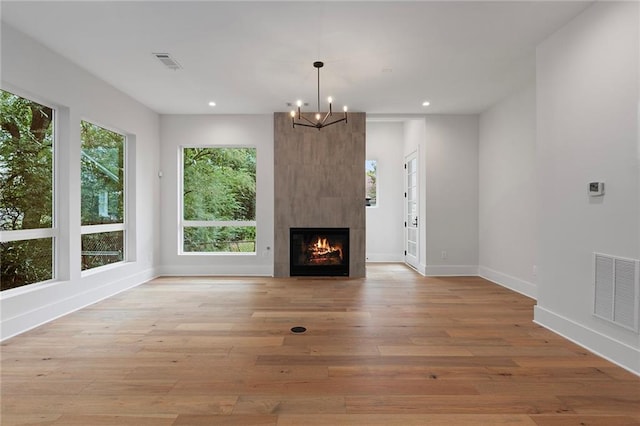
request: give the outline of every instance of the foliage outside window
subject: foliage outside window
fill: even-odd
[[[241,252],[256,253],[256,148],[246,148],[184,147],[183,152],[183,162],[182,238],[182,253],[237,253]]]
[[[124,260],[125,231],[125,166],[125,136],[82,120],[81,125],[81,240],[82,271]]]
[[[377,206],[377,160],[366,160],[365,165],[365,177],[366,199],[366,207],[372,207]]]
[[[54,278],[54,213],[53,209],[54,189],[54,131],[53,110],[48,107],[0,89],[0,266],[1,270],[0,283],[1,290],[5,290],[52,279]]]

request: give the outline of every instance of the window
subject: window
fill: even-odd
[[[366,199],[366,207],[372,207],[377,206],[377,160],[365,160],[365,177]]]
[[[110,264],[124,260],[125,230],[125,136],[82,120],[81,125],[81,242],[82,271]]]
[[[182,208],[182,253],[256,253],[256,148],[240,148],[184,147],[183,151],[182,184],[183,193]]]
[[[0,119],[0,243],[1,291],[43,281],[54,279],[55,234],[53,201],[54,197],[54,116],[51,108],[0,89],[0,109],[2,113]]]

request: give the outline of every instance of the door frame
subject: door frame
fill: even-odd
[[[419,271],[420,235],[420,222],[419,224],[420,210],[419,160],[418,149],[405,156],[404,167],[404,175],[405,189],[403,202],[404,204],[404,262],[409,266]],[[411,185],[410,177],[410,173],[415,176],[415,185]],[[409,239],[410,234],[413,229],[415,236],[415,241]],[[411,160],[415,166],[413,171],[409,166]],[[410,243],[415,245],[412,251]],[[410,203],[414,204],[413,205],[410,212]],[[414,191],[411,191],[413,187]]]

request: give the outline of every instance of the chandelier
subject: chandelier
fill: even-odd
[[[320,70],[324,65],[322,61],[317,61],[312,64],[317,70],[317,111],[315,114],[315,121],[309,119],[301,113],[302,101],[300,100],[297,101],[297,114],[295,110],[290,111],[293,128],[300,126],[316,128],[319,130],[323,128],[343,121],[347,124],[347,106],[343,107],[343,117],[332,121],[327,121],[333,116],[332,105],[332,98],[328,96],[329,110],[323,117],[320,111]]]

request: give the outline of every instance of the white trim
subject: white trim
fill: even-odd
[[[54,236],[52,266],[52,276],[54,280],[60,280],[61,258],[63,258],[59,235],[60,235],[61,201],[60,197],[61,193],[60,188],[62,187],[60,182],[61,170],[61,164],[60,149],[62,137],[60,137],[60,132],[62,117],[69,118],[61,109],[53,108],[53,127],[52,162],[52,180],[53,178],[52,187],[52,223],[54,232]]]
[[[425,265],[421,263],[416,267],[403,260],[403,263],[410,268],[414,270],[418,273],[423,276],[426,276],[425,271],[426,267]]]
[[[137,286],[157,277],[158,275],[154,269],[148,269],[108,283],[99,287],[91,288],[84,292],[72,295],[70,297],[41,306],[29,311],[23,312],[16,316],[9,318],[2,318],[1,325],[2,334],[0,337],[0,342],[17,335],[64,316],[100,301],[111,297],[121,292]],[[64,282],[58,281],[55,285],[65,285],[69,282]]]
[[[0,292],[0,301],[16,296],[52,286],[58,284],[60,281],[54,278],[53,279],[27,284],[21,286],[8,289],[4,290]]]
[[[170,265],[158,267],[160,276],[210,276],[213,278],[221,276],[252,276],[273,277],[274,274],[273,265],[242,265],[244,266],[232,265]]]
[[[367,253],[366,256],[366,262],[375,263],[404,263],[404,258],[403,254],[389,253]]]
[[[130,263],[125,260],[121,260],[119,261],[110,263],[83,270],[81,270],[81,277],[84,278],[88,276],[98,274],[108,270],[117,268],[121,267],[125,264]]]
[[[53,238],[58,236],[57,228],[38,228],[36,229],[12,230],[0,231],[0,242],[8,242],[26,240],[31,240],[47,238]]]
[[[366,206],[365,204],[366,209],[369,209],[378,208],[379,204],[379,193],[378,178],[379,174],[378,169],[378,162],[379,162],[377,158],[374,158],[366,157],[370,159],[365,159],[365,163],[368,162],[375,162],[376,171],[375,175],[376,183],[376,192],[375,196],[376,204],[371,206]],[[366,167],[366,163],[365,166],[365,181],[366,179],[366,174],[367,170]],[[365,192],[365,200],[367,194]]]
[[[87,225],[81,226],[81,235],[88,235],[92,234],[112,232],[121,231],[125,231],[125,223],[113,223],[111,224]]]
[[[136,166],[137,156],[137,138],[136,134],[130,133],[125,133],[124,162],[124,179],[125,183],[124,192],[124,216],[123,214],[124,225],[123,229],[124,233],[124,248],[123,259],[127,262],[135,262],[137,259],[137,249],[138,245],[137,236],[137,219],[136,215],[137,187],[137,170]]]
[[[487,280],[524,295],[537,300],[537,288],[536,284],[529,282],[520,279],[494,270],[483,266],[478,266],[478,275]]]
[[[415,160],[416,168],[415,172],[416,180],[415,186],[417,199],[413,200],[416,206],[416,227],[414,228],[416,232],[416,249],[415,256],[410,254],[408,245],[409,241],[408,236],[409,230],[407,221],[403,229],[405,255],[403,260],[408,265],[416,269],[423,275],[425,274],[424,269],[420,262],[421,247],[424,238],[421,234],[422,227],[425,225],[420,214],[421,210],[421,204],[423,197],[421,193],[421,177],[422,177],[419,145],[415,150],[406,155],[403,162],[404,168],[403,174],[405,195],[402,200],[403,202],[404,220],[408,220],[409,210],[408,212],[409,192],[409,182],[407,178],[409,172],[408,165],[410,161]],[[415,265],[410,263],[410,258],[415,258]]]
[[[257,225],[257,210],[256,213],[256,219],[251,221],[243,221],[231,220],[227,221],[213,220],[184,220],[184,151],[187,149],[251,149],[255,150],[257,161],[258,155],[258,147],[253,145],[236,144],[238,145],[186,144],[178,146],[177,188],[178,192],[177,197],[178,218],[177,231],[178,235],[177,242],[178,243],[177,252],[177,256],[199,256],[222,255],[257,255],[258,226]],[[228,227],[231,226],[256,227],[256,239],[254,247],[255,251],[238,253],[234,252],[192,252],[184,251],[184,229],[187,227]],[[255,183],[257,188],[258,179],[256,162],[256,170]],[[255,201],[257,207],[258,192],[256,190]]]
[[[183,252],[179,256],[251,256],[258,257],[257,252],[212,252]]]
[[[118,129],[100,124],[95,120],[80,117],[79,129],[80,131],[80,156],[82,157],[83,148],[82,131],[82,124],[85,123],[90,126],[97,127],[108,132],[118,135],[122,138],[122,165],[123,169],[121,187],[123,192],[122,197],[123,208],[122,217],[122,222],[116,223],[82,225],[80,228],[80,236],[104,233],[115,232],[123,232],[123,260],[87,269],[80,272],[80,276],[83,277],[104,269],[106,266],[115,265],[121,265],[127,262],[129,251],[129,245],[132,237],[127,230],[128,221],[130,217],[129,210],[129,203],[130,181],[129,174],[131,173],[129,161],[129,138],[127,133]],[[82,198],[82,187],[80,187],[80,195]],[[82,169],[82,159],[80,162],[80,169]]]
[[[425,265],[423,275],[428,276],[478,276],[478,267],[474,265]]]
[[[126,154],[127,132],[117,127],[116,127],[102,123],[100,120],[95,120],[84,115],[80,115],[79,118],[80,129],[82,128],[81,123],[85,122],[91,125],[101,128],[110,132],[115,133],[121,136],[125,139],[123,142],[123,148],[126,148],[122,151]],[[127,164],[124,161],[123,164]]]
[[[611,337],[589,328],[570,319],[539,306],[534,306],[534,322],[579,345],[599,356],[627,370],[636,375],[640,376],[640,349],[630,346]]]
[[[52,110],[51,124],[52,128],[51,165],[50,175],[51,177],[51,206],[52,226],[48,228],[27,229],[0,231],[0,242],[26,241],[40,239],[52,238],[51,277],[53,278],[47,280],[28,284],[15,288],[2,291],[2,294],[10,290],[15,295],[17,289],[38,284],[50,284],[56,282],[58,277],[60,244],[59,243],[59,230],[58,221],[59,215],[58,211],[59,207],[59,155],[58,153],[60,144],[59,129],[59,112],[60,106],[54,102],[42,101],[39,95],[34,95],[10,84],[3,81],[0,84],[0,89],[13,95],[48,108]]]

